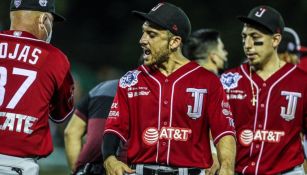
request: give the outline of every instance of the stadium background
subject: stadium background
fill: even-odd
[[[141,28],[142,22],[134,17],[131,13],[132,10],[149,11],[153,6],[162,1],[150,0],[114,0],[110,1],[58,0],[56,1],[57,12],[66,17],[66,22],[54,24],[52,43],[66,53],[72,64],[72,71],[76,81],[77,89],[76,93],[77,101],[90,89],[98,82],[108,79],[118,78],[128,70],[135,68],[138,64],[142,51],[139,46],[138,41],[141,35]],[[307,0],[293,0],[289,1],[283,0],[170,0],[168,1],[181,7],[187,13],[190,18],[193,30],[201,28],[213,28],[219,30],[228,52],[229,67],[237,66],[244,58],[240,33],[243,25],[235,17],[239,15],[246,15],[250,9],[256,5],[269,5],[280,11],[284,18],[286,26],[290,27],[296,30],[300,37],[302,44],[307,46]],[[64,150],[63,133],[66,123],[57,126],[51,123],[54,137],[55,151],[49,158],[40,160],[41,168],[41,175],[60,175],[69,173]],[[10,0],[0,0],[0,30],[4,30],[9,28],[9,6]]]

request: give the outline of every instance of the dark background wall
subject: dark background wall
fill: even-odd
[[[56,5],[58,12],[66,17],[67,21],[64,23],[55,24],[52,43],[62,49],[69,57],[71,61],[88,67],[92,70],[98,70],[105,66],[113,66],[124,71],[133,68],[137,65],[138,59],[141,52],[138,42],[141,32],[141,26],[142,22],[130,14],[132,10],[148,11],[160,1],[138,0],[122,0],[100,1],[101,5],[97,1],[73,0],[58,0]],[[299,34],[303,43],[307,44],[306,22],[307,12],[307,0],[293,0],[289,1],[283,0],[184,0],[170,0],[169,2],[173,3],[181,7],[189,16],[194,30],[201,28],[214,28],[220,31],[226,47],[229,53],[230,65],[232,67],[240,63],[243,58],[243,55],[240,34],[243,25],[236,19],[236,15],[246,15],[253,6],[263,4],[270,5],[280,11],[284,17],[286,25],[295,29]],[[9,27],[9,0],[0,0],[0,28],[5,29]]]

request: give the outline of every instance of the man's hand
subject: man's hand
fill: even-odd
[[[215,175],[218,171],[220,167],[220,166],[217,155],[216,153],[212,153],[213,161],[213,162],[212,166],[208,169],[205,170],[205,174],[208,175]]]
[[[104,162],[104,166],[106,170],[106,174],[109,175],[123,175],[125,173],[134,173],[134,170],[130,169],[126,164],[118,160],[117,160],[115,156],[109,156]]]

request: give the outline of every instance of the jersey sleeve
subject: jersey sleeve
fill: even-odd
[[[106,123],[105,130],[104,134],[110,132],[115,134],[119,136],[122,140],[126,142],[128,138],[129,118],[128,103],[127,99],[125,95],[126,94],[125,89],[118,87],[117,90],[115,97],[111,106],[111,108]]]
[[[88,109],[90,98],[89,94],[85,95],[87,96],[84,96],[76,106],[76,108],[75,112],[78,116],[80,118],[84,121],[87,122],[89,114],[89,109]]]
[[[50,105],[50,119],[55,122],[58,123],[62,122],[72,113],[74,104],[73,95],[74,90],[74,86],[73,79],[71,74],[68,70],[64,79],[59,87],[54,94]]]
[[[209,122],[212,135],[215,144],[217,144],[219,140],[219,139],[226,135],[231,135],[235,136],[235,133],[234,122],[232,114],[229,103],[227,100],[226,95],[223,89],[221,83],[217,80],[219,79],[213,79],[209,93],[208,114],[209,118]]]

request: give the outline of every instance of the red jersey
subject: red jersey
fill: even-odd
[[[49,44],[37,39],[30,33],[18,31],[6,31],[0,34],[0,139],[0,154],[22,157],[37,156],[47,156],[52,152],[53,148],[48,122],[49,117],[56,122],[61,122],[73,111],[73,81],[70,72],[70,65],[66,57],[61,51]]]
[[[305,71],[307,71],[307,56],[303,56],[305,57],[300,58],[300,63],[299,61],[298,67],[299,67]]]
[[[149,164],[157,164],[181,167],[192,167],[207,168],[211,166],[212,162],[209,139],[209,129],[210,127],[215,144],[222,137],[226,135],[234,135],[234,130],[233,121],[229,105],[219,79],[212,73],[204,69],[194,62],[190,62],[177,70],[169,76],[163,75],[160,71],[151,69],[143,65],[136,70],[130,71],[120,79],[118,89],[107,120],[105,133],[111,132],[116,134],[125,141],[129,140],[128,149],[128,162],[134,164],[142,163]]]
[[[300,133],[303,129],[307,129],[306,123],[307,115],[307,74],[292,64],[287,64],[280,69],[264,82],[255,72],[250,76],[249,64],[244,64],[239,67],[228,71],[221,76],[221,81],[226,92],[233,114],[236,126],[237,141],[236,171],[245,174],[266,175],[273,174],[277,174],[295,167],[295,166],[303,163],[304,159],[303,151],[301,142]],[[256,103],[252,103],[252,94],[256,95]]]

